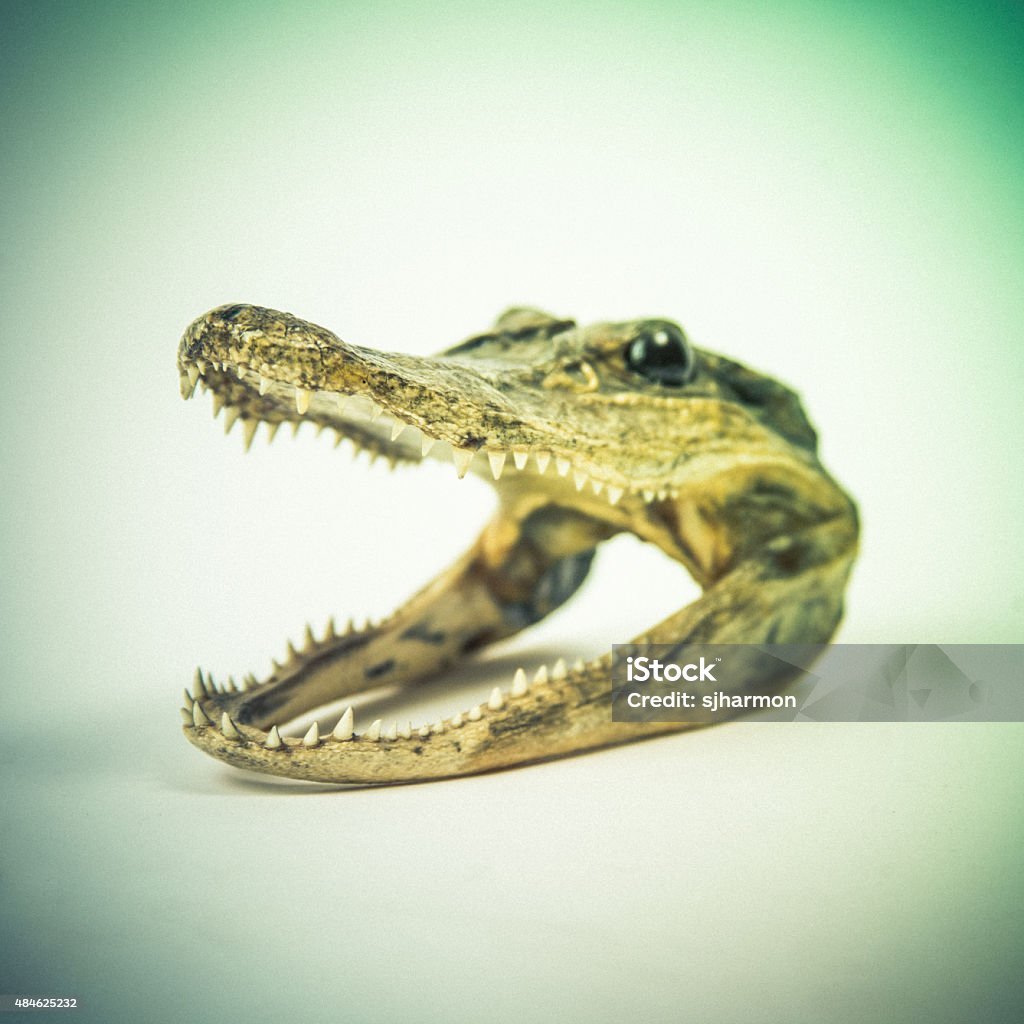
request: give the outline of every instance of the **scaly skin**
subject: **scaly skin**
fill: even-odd
[[[684,564],[703,589],[702,597],[633,640],[638,643],[819,643],[828,641],[841,617],[843,592],[857,546],[856,508],[816,460],[816,437],[792,391],[725,358],[684,345],[685,379],[669,379],[648,365],[651,350],[671,351],[674,325],[645,320],[580,327],[532,309],[509,309],[491,330],[432,358],[382,353],[344,342],[329,331],[286,314],[252,305],[219,306],[189,326],[177,352],[182,394],[188,399],[200,380],[226,412],[226,429],[241,421],[248,447],[261,420],[273,436],[281,422],[311,421],[393,462],[420,462],[425,456],[453,461],[460,477],[470,470],[494,481],[500,510],[466,554],[386,621],[363,630],[312,636],[265,680],[219,688],[199,671],[183,712],[185,737],[209,754],[245,769],[324,782],[383,783],[450,777],[564,755],[705,723],[615,723],[611,717],[611,656],[541,671],[531,684],[520,670],[508,691],[495,688],[489,700],[469,711],[414,730],[382,729],[380,721],[357,733],[349,710],[329,736],[312,727],[302,740],[280,735],[277,726],[331,702],[382,684],[406,687],[442,672],[466,654],[536,622],[570,597],[584,579],[598,543],[628,530]]]

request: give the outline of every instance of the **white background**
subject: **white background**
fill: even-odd
[[[466,1020],[941,1021],[1010,1019],[1019,1006],[1021,730],[1014,726],[734,725],[485,777],[382,790],[325,789],[241,775],[201,756],[180,737],[176,706],[197,662],[219,675],[265,669],[309,620],[385,614],[467,546],[489,513],[489,488],[437,465],[395,474],[351,460],[308,432],[249,453],[209,418],[209,400],[180,402],[173,356],[183,327],[211,305],[242,300],[290,310],[362,345],[429,353],[484,327],[507,304],[531,303],[583,321],[663,315],[681,321],[698,344],[764,369],[800,390],[822,437],[823,460],[860,503],[865,533],[841,639],[851,642],[1019,642],[1023,602],[1020,548],[1021,234],[1018,149],[1005,153],[998,64],[973,78],[947,74],[956,25],[821,16],[796,6],[764,19],[743,7],[488,13],[407,9],[206,14],[178,23],[152,15],[18,24],[10,74],[4,271],[3,535],[4,785],[2,992],[80,995],[85,1020]],[[598,653],[694,597],[683,570],[628,538],[613,542],[571,608],[452,682],[460,696],[428,691],[429,706],[450,713],[524,664]]]

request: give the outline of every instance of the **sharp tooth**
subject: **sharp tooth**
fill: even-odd
[[[302,740],[303,746],[310,748],[318,747],[320,739],[318,723],[314,721],[309,728]]]
[[[524,450],[519,450],[513,449],[513,459],[516,470],[521,470],[525,468],[529,456],[529,452]]]
[[[499,479],[502,473],[506,459],[506,453],[502,452],[488,452],[488,459],[492,474],[495,480]]]
[[[396,420],[391,431],[391,441],[395,443],[406,428],[407,424]]]
[[[221,395],[215,392],[213,395],[212,403],[213,417],[216,419],[225,404],[225,398]]]
[[[290,638],[287,643],[287,656],[288,662],[294,661],[298,659],[299,653]]]
[[[555,462],[558,475],[563,477],[567,475],[571,465],[570,460],[562,457],[556,457]]]
[[[380,739],[382,723],[380,719],[376,719],[363,735],[363,738],[370,741],[377,741]]]
[[[237,693],[238,689],[235,682],[233,676],[229,676],[225,688],[225,692],[231,694]]]
[[[495,686],[492,691],[488,701],[488,707],[492,710],[496,711],[501,709],[504,705],[504,698],[499,686]]]
[[[186,687],[183,692],[185,706],[191,711],[192,706],[194,702],[189,690]]]
[[[201,376],[205,375],[207,363],[203,360],[197,360],[195,364]]]
[[[412,724],[413,723],[409,722],[400,730],[399,734],[402,738],[407,739],[411,739],[412,735]]]
[[[559,657],[552,669],[552,679],[556,681],[560,681],[565,679],[567,674],[567,666],[565,660]]]
[[[197,667],[194,677],[194,688],[197,699],[201,699],[208,694],[203,675],[201,669]]]
[[[551,453],[546,451],[540,451],[536,453],[535,457],[539,473],[543,474],[551,461]]]
[[[581,674],[585,673],[586,667],[583,658],[577,658],[572,665],[572,669],[574,673]]]
[[[343,741],[347,740],[351,740],[354,734],[354,716],[353,709],[349,706],[339,720],[332,734],[334,739]]]
[[[607,497],[610,503],[613,505],[617,504],[621,498],[624,492],[624,488],[608,486]]]
[[[577,469],[574,473],[574,478],[575,488],[578,492],[582,490],[588,479],[587,475],[583,472]]]
[[[375,403],[374,404],[371,399],[371,407],[369,413],[369,420],[372,424],[383,414],[383,408]]]
[[[383,739],[391,741],[397,740],[398,736],[398,731],[397,722],[393,722],[391,726],[383,733]]]
[[[328,621],[324,630],[323,643],[325,643],[337,636],[334,618],[332,616]]]
[[[237,406],[228,406],[225,412],[224,421],[224,428],[225,434],[229,434],[232,428],[239,418],[240,410]]]
[[[284,745],[277,726],[273,724],[263,746],[269,749],[274,750],[279,749]]]
[[[302,420],[295,420],[291,422],[291,426],[293,437],[297,436],[301,428],[305,425],[306,421]]]
[[[295,402],[297,412],[301,415],[306,413],[309,407],[310,401],[310,394],[308,390],[295,386]]]
[[[259,392],[260,396],[264,396],[270,388],[272,382],[270,379],[260,375],[259,384]]]
[[[238,740],[242,738],[240,733],[227,713],[228,712],[222,712],[220,730],[227,739]]]
[[[335,436],[334,447],[337,448],[341,444],[344,439],[342,432],[336,429],[335,432]]]
[[[450,723],[451,727],[456,728],[460,728],[463,724],[464,719],[462,713],[458,713],[450,719]]]
[[[268,422],[267,427],[267,442],[268,444],[272,443],[280,427],[280,421],[272,423]]]
[[[654,500],[655,496],[655,490],[645,489],[641,492],[645,502],[650,503]]]
[[[347,636],[351,634],[355,631],[355,622],[353,618],[350,618],[346,625],[345,630],[343,635]]]
[[[243,680],[243,689],[249,689],[247,688],[258,686],[258,681],[253,673],[248,673]]]
[[[534,684],[546,684],[548,681],[548,671],[546,665],[542,665],[537,671],[534,678]]]
[[[193,717],[192,712],[184,707],[180,707],[179,710],[180,715],[184,724],[189,725],[193,725]]]
[[[312,628],[307,622],[305,629],[304,636],[304,651],[308,652],[315,650],[318,645],[313,633]]]
[[[220,365],[217,360],[212,360],[210,366],[216,371],[220,371]]]
[[[244,378],[245,368],[242,363],[238,363],[234,369],[236,376],[240,379]]]
[[[422,457],[426,457],[436,442],[436,439],[424,435],[421,444],[421,453]]]
[[[591,483],[592,489],[595,495],[599,495],[604,486],[603,482],[592,478]]]
[[[457,470],[458,476],[460,479],[464,478],[475,453],[473,450],[460,448],[453,448],[453,460]]]
[[[528,687],[527,677],[524,668],[518,668],[515,673],[513,683],[511,690],[511,696],[516,697],[522,696],[527,692]]]
[[[246,451],[250,450],[254,438],[260,421],[254,418],[248,418],[243,420],[243,429],[244,447]]]
[[[199,378],[200,374],[198,367],[191,363],[186,369],[191,386],[194,388]]]
[[[212,725],[212,721],[208,717],[203,710],[198,700],[192,705],[192,717],[193,725],[197,728]]]

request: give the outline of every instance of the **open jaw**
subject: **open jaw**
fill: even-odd
[[[261,426],[271,441],[282,424],[311,423],[393,465],[439,459],[451,463],[458,478],[472,472],[494,483],[500,501],[495,516],[462,557],[383,622],[338,631],[332,621],[319,638],[308,626],[304,640],[262,681],[251,675],[219,685],[199,669],[181,710],[186,738],[204,751],[239,768],[323,782],[384,783],[444,778],[545,759],[701,724],[673,722],[619,723],[611,720],[611,656],[542,668],[531,680],[522,669],[471,707],[419,726],[355,721],[351,707],[323,732],[315,721],[300,738],[281,734],[282,727],[303,715],[383,687],[403,689],[438,676],[465,656],[537,622],[571,597],[587,575],[597,544],[619,532],[630,531],[684,562],[705,589],[705,597],[636,639],[651,642],[691,640],[752,641],[784,631],[802,642],[828,638],[838,619],[839,598],[852,556],[831,482],[804,452],[795,457],[738,406],[698,394],[683,401],[656,396],[625,408],[621,392],[599,396],[579,352],[582,344],[619,345],[611,324],[579,340],[571,324],[528,310],[513,310],[499,321],[500,334],[466,342],[436,357],[396,355],[348,344],[327,330],[284,313],[248,305],[219,306],[190,325],[178,346],[178,370],[183,397],[208,388],[227,432],[239,428],[248,449]],[[724,480],[714,499],[722,508],[736,482],[734,449],[738,442],[756,483],[769,471],[785,476],[789,500],[801,487],[814,497],[814,515],[801,504],[798,560],[778,546],[788,538],[775,536],[764,560],[737,561],[725,537],[685,490]],[[692,453],[683,475],[661,472],[684,450]],[[803,618],[780,618],[774,609],[800,600]],[[677,436],[663,429],[670,407]],[[797,568],[779,571],[783,556]]]
[[[250,675],[220,685],[199,669],[182,707],[185,734],[196,746],[227,762],[257,771],[328,782],[390,782],[449,776],[547,757],[577,749],[571,713],[607,696],[607,659],[541,667],[529,680],[521,668],[504,688],[495,686],[478,704],[426,724],[358,723],[349,707],[329,732],[314,722],[302,738],[282,734],[283,725],[322,706],[386,685],[401,687],[436,675],[468,653],[534,623],[573,594],[589,569],[595,543],[615,532],[616,509],[624,525],[630,503],[655,500],[656,489],[593,474],[559,446],[556,424],[520,422],[507,397],[474,368],[435,359],[388,355],[346,344],[321,328],[260,307],[226,307],[215,310],[191,324],[180,345],[178,365],[183,397],[208,389],[227,432],[241,431],[247,450],[259,430],[272,442],[282,424],[310,423],[392,465],[436,459],[449,463],[458,479],[471,472],[501,484],[504,509],[463,557],[384,622],[336,630],[333,619],[320,637],[308,626],[302,644],[288,646],[288,658],[261,681]],[[565,506],[592,508],[592,514],[559,510],[551,495],[563,495]],[[516,443],[487,445],[496,433]]]

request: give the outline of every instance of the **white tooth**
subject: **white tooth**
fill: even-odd
[[[180,707],[179,710],[180,715],[184,724],[189,725],[193,725],[193,716],[192,712],[184,707]]]
[[[338,413],[343,415],[347,399],[347,396],[343,394],[337,393],[335,397]]]
[[[488,452],[488,458],[492,474],[496,481],[500,478],[506,459],[506,453],[502,452]]]
[[[607,497],[610,503],[613,505],[617,504],[621,498],[624,492],[624,488],[608,486]]]
[[[450,719],[450,723],[451,727],[456,728],[460,728],[463,724],[464,719],[462,713],[458,713]]]
[[[186,687],[183,691],[185,705],[191,713],[191,709],[194,702],[189,690]]]
[[[654,500],[655,496],[655,490],[647,489],[642,490],[642,495],[646,503],[650,503]]]
[[[272,443],[280,427],[280,421],[272,423],[268,422],[267,427],[267,442],[268,444]]]
[[[339,720],[332,734],[336,740],[351,740],[353,736],[354,718],[353,708],[348,707]]]
[[[228,406],[225,412],[224,421],[224,428],[225,434],[229,434],[232,428],[239,418],[240,410],[237,406]]]
[[[314,720],[304,737],[302,742],[304,747],[313,748],[318,746],[320,742],[318,723]]]
[[[513,459],[516,470],[521,470],[525,468],[529,456],[529,452],[524,450],[519,450],[513,449]]]
[[[577,658],[572,665],[572,669],[574,673],[581,674],[585,673],[586,667],[583,658]]]
[[[215,392],[212,400],[213,418],[216,419],[225,404],[225,398],[221,395]]]
[[[198,367],[191,363],[186,369],[191,386],[194,388],[199,378],[200,374]]]
[[[435,734],[443,734],[445,728],[444,721],[439,719],[431,727],[432,732]]]
[[[372,402],[371,399],[371,407],[369,413],[369,422],[374,423],[382,415],[383,411],[382,407]]]
[[[411,739],[413,730],[412,729],[412,723],[408,722],[399,732],[400,736],[405,739]]]
[[[534,684],[546,684],[548,681],[548,671],[546,665],[542,665],[537,671],[534,678]]]
[[[479,721],[482,716],[482,712],[481,707],[478,705],[468,711],[466,716],[469,721]]]
[[[305,421],[299,420],[291,421],[291,426],[293,437],[297,436],[301,428],[301,427],[305,425]]]
[[[406,428],[407,424],[396,420],[391,431],[391,440],[392,442],[396,441]]]
[[[422,457],[426,457],[436,442],[436,439],[430,437],[424,434],[422,441],[421,448],[421,453]]]
[[[243,431],[244,445],[246,452],[250,449],[260,421],[254,418],[248,418],[243,420]]]
[[[242,738],[240,734],[227,712],[222,713],[220,730],[227,739],[238,740]]]
[[[196,694],[196,698],[200,699],[207,694],[207,691],[203,675],[201,669],[197,667],[194,677],[194,689]]]
[[[393,722],[391,726],[383,733],[383,739],[391,741],[397,740],[398,736],[398,731],[397,722]]]
[[[567,475],[571,465],[570,460],[562,457],[557,457],[555,461],[558,475],[563,477]]]
[[[382,723],[380,719],[376,719],[363,735],[363,738],[370,741],[377,741],[380,739]]]
[[[295,386],[295,400],[297,412],[301,415],[306,413],[309,407],[310,401],[310,392],[303,388]]]
[[[274,750],[279,749],[283,746],[283,742],[279,732],[278,728],[275,724],[271,728],[267,738],[264,743],[264,747]]]
[[[205,375],[207,363],[203,360],[197,360],[195,365],[196,365],[198,371],[201,376]]]
[[[510,692],[512,697],[518,697],[526,694],[528,687],[528,683],[526,674],[524,668],[518,668],[515,673],[512,687]]]
[[[217,360],[213,360],[210,365],[215,371],[219,371],[221,367]]]
[[[475,453],[473,450],[458,448],[453,448],[453,460],[457,470],[458,476],[461,480],[465,476]]]
[[[567,668],[565,660],[559,657],[552,669],[552,679],[556,681],[560,681],[565,679],[567,674]]]
[[[339,430],[335,429],[335,436],[334,447],[337,448],[342,442],[345,439],[343,434]]]
[[[488,701],[488,707],[492,710],[500,710],[504,705],[504,697],[499,687],[495,686],[492,691]]]
[[[592,478],[591,483],[592,489],[595,495],[599,495],[604,486],[603,482]]]
[[[574,481],[576,490],[581,492],[588,479],[587,475],[583,472],[577,469],[574,473]]]
[[[658,491],[656,496],[658,500],[665,500],[668,496],[668,489],[662,489]]]
[[[432,728],[428,725],[424,725],[418,729],[417,733],[419,737],[425,739],[429,737]]]
[[[546,451],[540,451],[536,453],[535,457],[539,473],[543,474],[551,461],[551,453]]]
[[[287,643],[287,658],[289,663],[290,662],[298,659],[299,653],[292,641],[289,639]]]
[[[203,711],[198,700],[192,705],[192,720],[195,727],[202,727],[212,725],[212,721],[208,717]]]
[[[242,363],[238,363],[234,368],[236,376],[240,379],[244,378],[245,367]]]

